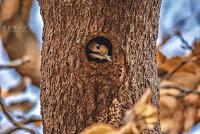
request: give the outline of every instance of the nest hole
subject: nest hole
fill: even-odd
[[[99,50],[105,48],[103,49],[107,49],[108,50],[104,50],[107,56],[111,58],[112,58],[112,45],[111,41],[107,38],[103,36],[98,36],[94,38],[93,38],[90,40],[89,41],[86,45],[85,50],[86,56],[88,60],[89,61],[93,62],[102,63],[111,62],[108,60],[99,58],[98,56],[96,57],[90,55],[94,54],[98,54],[97,51]],[[94,47],[96,48],[91,48],[91,44],[92,45],[95,43],[99,44]],[[100,54],[99,54],[100,56],[102,55]],[[102,47],[103,44],[103,48]],[[93,50],[94,49],[96,50]]]

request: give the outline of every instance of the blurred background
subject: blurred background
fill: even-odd
[[[40,52],[42,45],[42,36],[43,22],[40,13],[39,5],[37,0],[0,0],[0,83],[1,91],[0,100],[1,104],[0,113],[0,134],[16,133],[21,134],[31,133],[42,134],[42,125],[40,111],[40,91],[39,87],[40,79]],[[163,0],[160,16],[159,35],[157,42],[157,51],[158,73],[160,78],[161,96],[161,126],[163,132],[171,134],[180,134],[185,133],[196,134],[200,134],[200,124],[198,125],[200,121],[200,97],[199,99],[200,71],[199,57],[200,51],[200,0]],[[170,82],[171,86],[165,84]]]

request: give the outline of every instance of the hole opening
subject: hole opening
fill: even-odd
[[[87,59],[92,62],[103,63],[109,62],[109,60],[103,58],[104,54],[106,54],[106,56],[112,58],[112,45],[111,41],[107,38],[103,36],[98,36],[94,38],[93,38],[90,40],[89,41],[86,45],[85,51]]]

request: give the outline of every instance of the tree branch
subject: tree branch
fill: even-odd
[[[174,88],[181,92],[182,94],[177,96],[172,94],[166,94],[166,95],[180,98],[185,97],[187,95],[193,93],[191,94],[196,94],[200,95],[200,91],[198,90],[188,88],[180,86],[176,84],[168,84],[160,86],[160,89],[164,88],[167,89]]]
[[[6,69],[15,68],[24,64],[30,62],[30,60],[28,56],[26,56],[19,59],[15,59],[17,60],[12,61],[8,64],[2,65],[4,64],[0,64],[0,69]]]
[[[191,50],[192,50],[192,48],[189,44],[184,38],[179,30],[175,32],[175,36],[176,34],[185,45],[184,48]]]
[[[21,129],[23,129],[30,132],[32,134],[36,134],[35,131],[25,126],[22,122],[18,122],[14,119],[10,113],[8,108],[7,108],[3,99],[1,96],[1,87],[0,90],[0,104],[3,112],[9,121],[18,128]]]
[[[191,58],[190,57],[182,61],[170,72],[168,72],[165,76],[164,74],[164,78],[163,76],[160,81],[162,81],[166,79],[168,79],[176,72],[187,63],[190,62],[195,61],[200,59],[200,56],[196,56]]]
[[[43,120],[39,117],[32,117],[28,119],[26,119],[20,122],[21,123],[25,125],[31,123],[33,123],[38,122]],[[17,127],[12,128],[14,127],[8,128],[5,132],[4,130],[3,134],[10,134],[22,128],[15,126]]]

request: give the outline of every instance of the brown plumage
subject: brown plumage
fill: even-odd
[[[90,50],[90,54],[88,54],[92,57],[90,58],[98,58],[96,59],[111,61],[111,56],[108,55],[108,48],[104,45],[99,44],[95,42],[91,42],[93,43],[89,44],[88,49]]]

